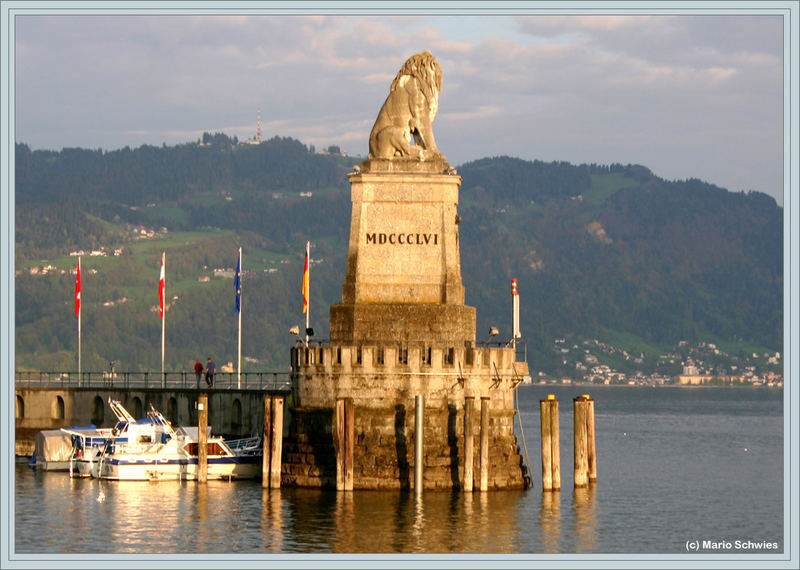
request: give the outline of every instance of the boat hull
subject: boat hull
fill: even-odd
[[[198,480],[198,463],[196,458],[117,458],[109,455],[97,464],[93,475],[99,479],[127,481]],[[262,456],[208,458],[207,465],[207,480],[213,480],[253,479],[261,476],[262,464]]]
[[[38,471],[68,471],[70,464],[69,460],[65,461],[38,461],[38,459],[34,465],[34,469]]]

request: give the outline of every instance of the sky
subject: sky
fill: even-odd
[[[784,102],[784,21],[775,11],[730,14],[722,10],[666,14],[640,9],[628,14],[608,9],[589,14],[515,10],[471,15],[465,8],[391,15],[366,6],[355,14],[270,14],[251,7],[246,14],[229,9],[201,15],[189,2],[177,10],[128,13],[107,9],[105,14],[36,12],[14,15],[13,103],[12,139],[39,150],[78,147],[111,150],[128,146],[178,144],[199,140],[203,132],[222,132],[242,140],[254,137],[260,112],[262,138],[292,137],[319,150],[334,144],[351,155],[367,156],[369,133],[395,75],[409,55],[429,49],[443,68],[443,84],[433,128],[439,148],[452,165],[502,155],[549,162],[642,164],[666,180],[700,179],[732,191],[759,191],[773,196],[783,206],[785,109]]]

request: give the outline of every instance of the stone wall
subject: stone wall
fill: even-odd
[[[339,304],[330,307],[330,334],[332,343],[355,345],[362,343],[378,343],[420,347],[432,344],[456,346],[475,345],[476,311],[474,307],[454,304],[376,303],[351,305]]]
[[[527,362],[516,362],[512,348],[476,348],[436,347],[403,349],[396,346],[361,345],[324,347],[296,348],[292,351],[294,405],[284,453],[283,484],[302,486],[336,486],[336,464],[332,433],[333,409],[338,398],[352,398],[355,407],[353,481],[354,489],[408,489],[413,487],[415,426],[415,395],[424,396],[423,480],[425,489],[461,488],[464,470],[464,398],[473,398],[474,474],[476,489],[480,472],[480,398],[486,398],[489,411],[489,489],[524,488],[526,475],[514,432],[514,391],[528,372]]]
[[[357,407],[384,407],[413,400],[415,394],[423,394],[432,406],[446,407],[450,402],[463,402],[464,397],[490,397],[493,410],[513,410],[513,391],[529,372],[527,362],[516,362],[513,348],[472,348],[453,346],[427,346],[366,345],[333,345],[322,347],[296,347],[291,350],[294,402],[296,406],[331,409],[338,398],[353,398]]]
[[[415,410],[413,401],[388,408],[355,408],[354,445],[354,489],[414,489]],[[333,418],[332,410],[298,409],[293,410],[293,420],[284,446],[282,484],[288,486],[336,488],[336,461],[331,429]],[[423,488],[429,490],[462,488],[464,469],[464,406],[450,403],[445,409],[426,406],[424,411],[423,468]],[[526,486],[527,470],[523,463],[513,428],[514,412],[492,411],[489,420],[489,457],[488,480],[489,489],[520,489]],[[480,410],[478,401],[473,418],[474,447],[473,476],[475,489],[479,488],[480,468]]]

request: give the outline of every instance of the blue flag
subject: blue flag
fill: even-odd
[[[237,265],[234,282],[235,292],[236,290],[235,307],[235,313],[239,315],[241,308],[241,251],[240,249]]]

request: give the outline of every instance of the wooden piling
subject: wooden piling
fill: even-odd
[[[354,401],[352,397],[345,400],[345,459],[344,463],[345,469],[345,490],[352,491],[354,483]]]
[[[551,427],[550,427],[552,446],[552,491],[560,491],[561,487],[560,454],[560,430],[559,407],[559,403],[555,396],[548,397],[551,401],[550,417]]]
[[[271,398],[271,426],[270,449],[270,461],[269,468],[270,488],[279,489],[281,485],[282,455],[283,406],[284,400],[283,396],[275,396]]]
[[[480,431],[480,491],[488,491],[489,453],[489,397],[481,397],[481,415],[480,420],[481,424]]]
[[[262,443],[262,488],[269,488],[271,483],[270,469],[271,465],[270,455],[271,449],[272,425],[272,405],[270,396],[264,397],[264,415]]]
[[[423,464],[424,458],[423,454],[424,424],[424,399],[423,395],[419,394],[415,396],[415,453],[414,482],[415,494],[421,494],[423,487]]]
[[[588,480],[590,484],[596,483],[597,476],[596,463],[595,425],[594,410],[594,400],[587,393],[582,396],[586,402],[586,415],[587,437],[587,458]]]
[[[473,481],[474,449],[474,427],[473,425],[474,397],[465,397],[464,420],[464,467],[462,489],[467,492],[472,492],[474,483]]]
[[[344,426],[345,422],[344,417],[345,412],[344,399],[340,398],[336,400],[334,409],[332,430],[333,434],[334,452],[336,461],[336,487],[337,491],[344,490]]]
[[[561,486],[560,467],[560,450],[558,401],[554,395],[548,395],[547,399],[540,401],[541,452],[542,458],[542,491],[559,491]]]
[[[282,455],[283,406],[284,398],[281,396],[266,396],[264,402],[263,450],[262,469],[262,488],[280,488],[281,483]]]
[[[552,491],[552,449],[550,403],[548,400],[540,400],[540,418],[541,440],[542,478],[542,491]]]
[[[574,419],[574,488],[586,487],[588,483],[587,442],[587,426],[586,417],[587,401],[582,397],[577,397],[573,399]]]
[[[197,407],[198,413],[198,454],[197,481],[204,484],[207,480],[207,439],[208,417],[208,394],[202,393],[198,395]]]
[[[334,414],[334,447],[336,458],[336,489],[342,491],[353,490],[353,452],[354,430],[354,404],[352,398],[338,398],[335,405]]]

